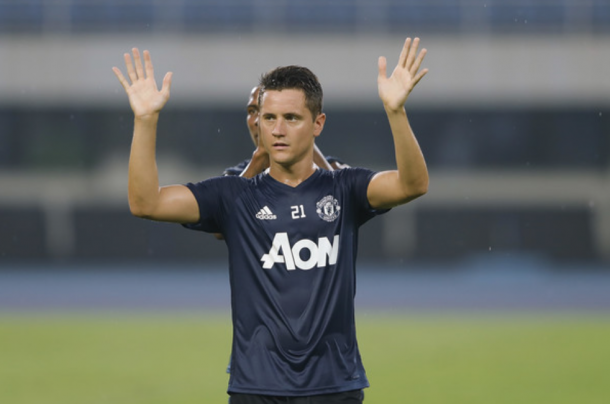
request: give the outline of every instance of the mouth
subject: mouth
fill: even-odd
[[[277,142],[272,144],[273,148],[278,149],[284,149],[288,147],[289,146],[285,143],[281,142]]]

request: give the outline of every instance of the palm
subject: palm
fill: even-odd
[[[135,115],[144,115],[159,112],[163,107],[169,98],[169,94],[166,95],[158,90],[154,78],[139,79],[131,85],[126,91],[128,95],[131,107]]]
[[[386,60],[383,56],[379,60],[379,66],[378,87],[379,95],[385,106],[392,110],[396,110],[403,107],[403,106],[414,87],[428,71],[428,69],[419,70],[427,49],[424,49],[418,54],[417,50],[419,43],[418,37],[411,44],[411,39],[408,37],[399,58],[398,64],[389,78],[386,74]]]
[[[112,68],[115,74],[128,95],[130,104],[135,116],[143,116],[158,113],[164,106],[169,98],[171,83],[171,73],[167,73],[164,78],[161,90],[158,89],[154,76],[154,72],[150,55],[148,51],[144,51],[144,66],[142,63],[138,50],[134,48],[133,53],[134,64],[129,54],[124,55],[127,71],[131,84],[122,74],[118,68]]]

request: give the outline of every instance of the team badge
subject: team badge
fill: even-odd
[[[339,216],[341,208],[338,201],[332,195],[328,195],[323,198],[317,202],[316,207],[316,211],[320,218],[328,222],[332,222],[336,220]]]

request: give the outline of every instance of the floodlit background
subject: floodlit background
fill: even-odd
[[[609,0],[319,0],[299,1],[267,0],[0,0],[0,309],[8,331],[33,313],[130,312],[220,311],[226,320],[229,301],[225,246],[209,235],[131,217],[126,198],[127,164],[133,117],[125,94],[110,68],[124,66],[122,55],[133,47],[151,50],[158,82],[168,70],[174,72],[171,98],[161,116],[158,141],[158,160],[162,184],[193,182],[213,176],[249,157],[253,149],[245,123],[245,106],[249,92],[263,72],[282,64],[308,65],[318,76],[325,91],[326,128],[317,142],[322,151],[353,165],[382,170],[394,167],[393,144],[376,88],[377,56],[386,56],[393,66],[406,36],[419,36],[429,52],[423,65],[431,70],[409,98],[407,110],[429,166],[431,177],[429,194],[364,225],[360,236],[358,305],[365,322],[369,313],[454,313],[558,313],[570,313],[571,319],[590,315],[607,319],[610,302],[610,4]],[[0,331],[0,353],[12,352],[12,362],[0,361],[0,375],[22,381],[24,387],[0,391],[15,403],[29,403],[24,375],[30,374],[18,352],[30,352],[30,363],[37,363],[34,351],[10,346],[26,340],[17,333],[3,342]],[[440,397],[434,387],[419,384],[419,402],[462,402],[454,397]],[[506,402],[560,403],[563,397],[537,396],[506,396]],[[593,390],[586,398],[577,390],[565,402],[599,403],[609,401]],[[573,364],[600,374],[603,362]],[[477,392],[484,402],[503,402],[491,393]],[[444,343],[424,336],[433,350]],[[565,387],[573,379],[548,378]],[[453,356],[436,352],[446,366]],[[464,380],[459,386],[482,385],[480,381]],[[73,402],[59,391],[57,402]],[[79,393],[72,391],[74,402],[83,402]],[[364,339],[375,340],[363,325]],[[417,321],[405,335],[421,329]],[[217,349],[228,357],[228,344]],[[599,328],[590,333],[601,341]],[[78,339],[85,346],[90,333]],[[560,352],[570,352],[569,345],[561,345]],[[595,353],[609,358],[607,349]],[[536,314],[532,324],[546,317]],[[464,402],[477,403],[472,394]],[[583,385],[597,381],[587,376]],[[451,343],[464,346],[456,336]],[[510,330],[530,330],[521,325]]]

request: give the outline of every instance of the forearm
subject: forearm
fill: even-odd
[[[398,174],[398,181],[404,192],[411,197],[416,197],[425,194],[428,188],[428,172],[423,154],[411,127],[404,107],[394,111],[386,108],[388,118],[394,141],[396,162]]]
[[[246,178],[251,178],[257,175],[265,170],[269,167],[269,159],[268,154],[261,149],[262,148],[257,148],[253,154],[252,158],[249,163],[240,176]]]
[[[330,163],[326,160],[326,158],[315,144],[314,145],[314,162],[317,166],[321,168],[329,171],[333,171],[334,170]]]
[[[150,216],[154,211],[159,198],[159,186],[158,171],[156,161],[156,138],[157,124],[159,115],[155,114],[144,117],[136,117],[134,120],[134,131],[129,162],[128,187],[128,197],[131,213],[137,216],[144,217]]]
[[[367,192],[368,200],[373,208],[389,208],[406,203],[426,193],[428,189],[428,173],[422,152],[409,123],[404,105],[413,88],[428,71],[428,69],[418,70],[426,52],[425,48],[418,53],[419,38],[407,38],[400,55],[398,63],[391,76],[387,78],[387,59],[381,56],[378,60],[378,91],[386,112],[394,141],[397,170],[387,171],[378,173],[370,180]]]

